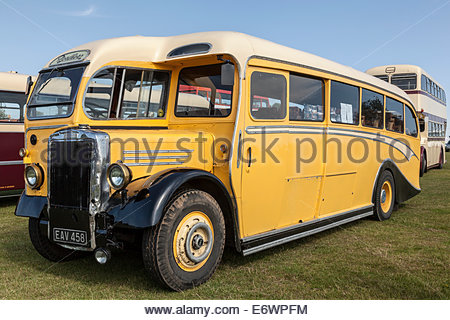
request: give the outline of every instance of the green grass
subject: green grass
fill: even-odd
[[[421,181],[422,193],[402,205],[393,215],[391,219],[382,223],[369,219],[362,220],[247,257],[243,257],[229,250],[225,252],[222,262],[212,279],[200,287],[180,293],[171,292],[150,281],[145,272],[139,251],[115,253],[112,260],[105,266],[97,264],[92,257],[70,262],[54,264],[40,257],[29,242],[26,219],[14,217],[15,200],[0,201],[0,299],[450,299],[450,203],[450,163],[442,170],[430,170]]]

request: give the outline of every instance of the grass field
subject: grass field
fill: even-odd
[[[108,264],[103,266],[96,263],[92,257],[64,263],[53,264],[40,257],[28,239],[27,219],[14,217],[15,201],[0,201],[0,299],[450,299],[450,163],[446,164],[444,170],[430,170],[421,181],[422,193],[402,205],[393,215],[391,219],[381,223],[368,218],[244,258],[230,250],[226,251],[222,262],[212,279],[200,287],[180,293],[171,292],[150,281],[145,272],[139,251],[116,253]]]

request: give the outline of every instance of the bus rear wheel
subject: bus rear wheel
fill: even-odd
[[[216,200],[208,193],[198,190],[187,190],[177,195],[166,208],[162,219],[159,225],[144,231],[142,249],[145,268],[153,277],[164,285],[175,291],[180,291],[195,287],[205,282],[212,276],[221,260],[225,243],[225,223],[221,209]]]
[[[443,150],[441,150],[440,155],[438,168],[441,169],[443,168],[444,160]]]
[[[394,208],[395,202],[395,184],[393,176],[391,172],[385,169],[381,175],[377,184],[375,198],[375,206],[374,215],[377,220],[382,221],[389,219],[391,216]]]
[[[426,171],[427,162],[426,158],[426,154],[423,152],[421,156],[420,169],[420,177],[422,177]]]

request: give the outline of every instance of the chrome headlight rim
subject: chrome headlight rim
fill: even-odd
[[[43,183],[43,180],[44,176],[42,168],[37,164],[28,164],[30,165],[26,165],[24,172],[24,179],[28,187],[32,189],[37,189],[41,187]],[[29,181],[27,173],[33,171],[35,175],[37,181],[33,184]]]
[[[118,162],[112,164],[108,167],[107,172],[107,179],[110,186],[112,188],[116,190],[121,190],[125,188],[129,183],[130,182],[132,177],[130,169],[124,164],[123,163],[118,161]],[[116,168],[120,169],[121,172],[123,176],[123,180],[121,184],[119,185],[114,184],[112,180],[110,175],[113,169],[114,169]]]

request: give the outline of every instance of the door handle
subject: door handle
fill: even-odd
[[[252,166],[251,165],[252,157],[252,150],[250,146],[247,151],[248,157],[248,167]]]

